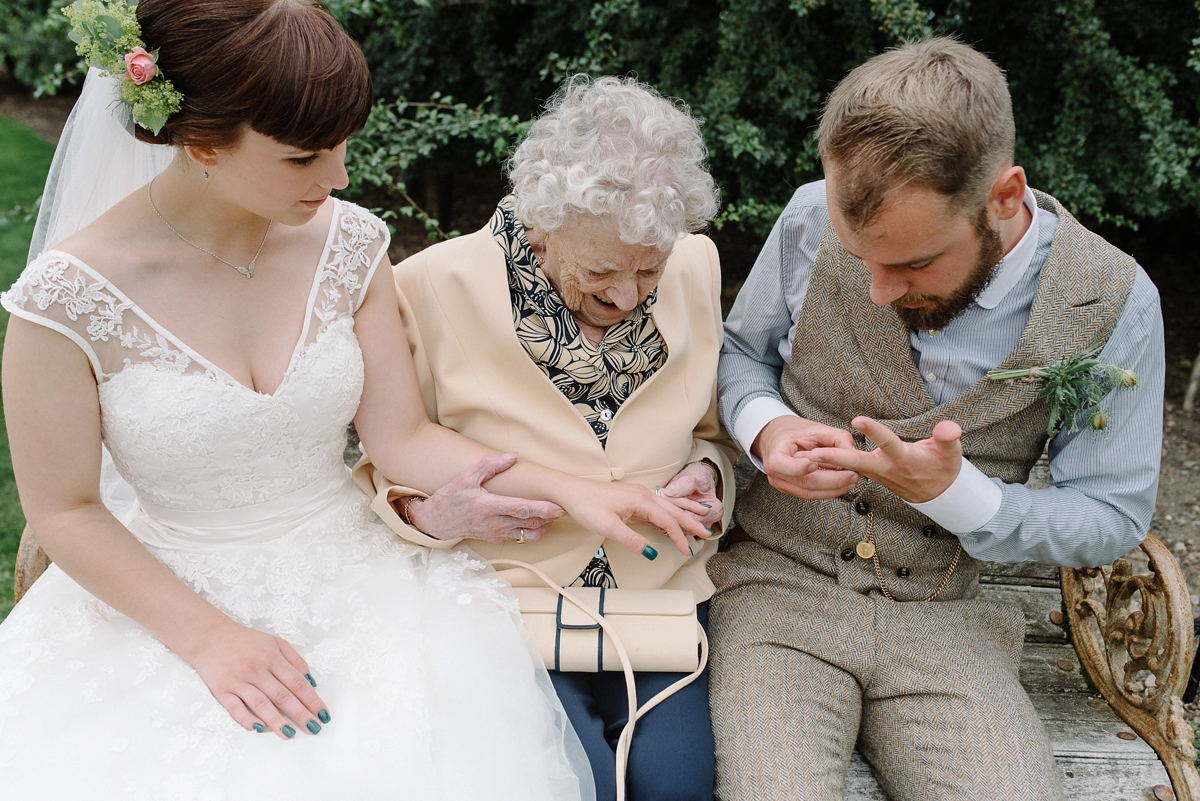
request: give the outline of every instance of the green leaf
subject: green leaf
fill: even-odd
[[[146,109],[139,114],[134,116],[136,122],[157,135],[168,119],[167,115],[154,110]]]
[[[81,33],[73,29],[69,32],[68,37],[69,39],[77,44],[82,43],[83,37]]]
[[[97,15],[96,20],[104,25],[109,36],[114,42],[122,37],[124,32],[121,22],[112,16],[104,15]]]

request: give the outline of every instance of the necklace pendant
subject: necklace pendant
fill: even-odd
[[[252,279],[254,272],[254,263],[252,262],[249,266],[245,267],[238,265],[232,265],[237,271],[248,279]]]
[[[876,553],[876,547],[874,543],[866,540],[864,540],[857,543],[855,550],[858,556],[864,559],[870,559],[874,557]]]

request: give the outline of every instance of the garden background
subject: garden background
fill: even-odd
[[[904,40],[932,33],[953,34],[992,56],[1008,72],[1017,122],[1017,163],[1025,166],[1032,185],[1056,196],[1089,226],[1137,257],[1161,290],[1166,323],[1168,375],[1163,477],[1153,531],[1177,549],[1193,588],[1200,588],[1200,416],[1178,408],[1200,341],[1200,297],[1195,289],[1200,209],[1200,0],[941,0],[601,0],[327,0],[329,7],[361,44],[371,66],[379,103],[365,130],[351,141],[347,159],[352,183],[345,195],[384,214],[397,231],[391,257],[399,259],[434,241],[482,226],[505,190],[502,162],[561,78],[577,72],[632,75],[685,102],[702,118],[713,173],[722,189],[723,209],[709,232],[722,253],[727,308],[772,224],[797,185],[821,177],[814,131],[825,95],[844,74],[871,55]],[[23,267],[36,199],[81,72],[59,10],[66,0],[0,0],[0,160],[0,288],[7,287]],[[11,563],[23,524],[4,437],[0,443],[0,618],[11,604]]]

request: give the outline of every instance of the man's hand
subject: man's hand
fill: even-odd
[[[904,442],[887,427],[868,417],[856,417],[851,424],[876,445],[876,451],[862,452],[851,447],[816,448],[807,455],[827,467],[858,472],[885,487],[907,502],[922,503],[938,497],[955,481],[962,466],[961,428],[957,423],[947,420],[938,423],[931,438],[912,443]]]
[[[672,478],[662,490],[662,494],[681,509],[691,514],[707,528],[711,528],[723,518],[723,503],[716,497],[717,481],[716,468],[708,462],[690,462]]]
[[[845,449],[854,450],[853,438],[849,432],[790,415],[775,418],[762,429],[753,443],[752,452],[761,459],[770,484],[777,489],[802,499],[815,500],[839,497],[853,487],[859,479],[859,475],[851,469],[834,468],[833,463],[811,457],[815,449],[838,451]]]
[[[516,457],[511,455],[491,455],[482,459],[472,468],[438,490],[427,499],[410,502],[408,510],[409,518],[417,529],[429,536],[444,540],[462,537],[496,543],[518,540],[537,541],[554,521],[565,513],[554,503],[492,494],[481,486],[516,463]]]

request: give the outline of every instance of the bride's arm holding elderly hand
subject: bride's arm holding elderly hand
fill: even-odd
[[[22,507],[41,548],[73,579],[99,599],[134,620],[194,667],[220,704],[247,730],[265,725],[284,738],[296,734],[287,721],[329,720],[325,703],[306,678],[310,672],[303,658],[284,640],[238,624],[192,590],[163,565],[107,509],[100,498],[101,452],[100,408],[95,377],[84,351],[59,333],[14,316],[9,319],[3,358],[3,397],[13,463]]]
[[[436,506],[437,528],[447,529],[446,536],[470,536],[495,542],[514,538],[513,532],[524,528],[536,538],[563,509],[591,531],[624,544],[636,553],[653,554],[649,541],[628,526],[629,522],[649,524],[667,533],[684,556],[690,554],[685,535],[707,538],[712,534],[695,515],[643,485],[623,483],[605,483],[574,477],[493,451],[465,437],[428,421],[401,321],[390,266],[385,258],[368,288],[366,300],[356,316],[355,327],[366,366],[364,390],[355,425],[366,451],[380,471],[391,480],[431,494]],[[464,529],[449,534],[460,523]]]

